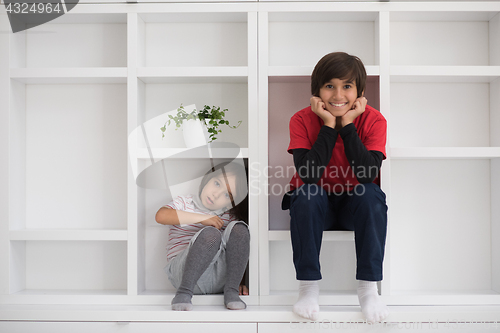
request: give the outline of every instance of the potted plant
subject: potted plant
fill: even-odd
[[[236,126],[230,125],[229,121],[224,118],[228,110],[226,109],[221,110],[220,107],[205,105],[203,109],[199,110],[198,111],[194,105],[187,106],[186,108],[181,104],[177,111],[176,116],[168,115],[169,119],[165,122],[164,126],[160,128],[162,132],[162,140],[165,135],[166,127],[170,125],[172,121],[175,122],[176,130],[183,126],[183,131],[187,132],[186,127],[187,123],[197,124],[195,123],[201,124],[201,127],[205,127],[208,134],[208,143],[215,141],[217,139],[217,135],[222,132],[219,126],[221,125],[225,125],[233,129],[238,128],[242,122],[241,119]],[[186,133],[184,134],[185,140],[197,134],[195,133],[191,133],[186,136]],[[199,129],[200,124],[196,127],[194,127]],[[193,123],[188,121],[193,120]]]

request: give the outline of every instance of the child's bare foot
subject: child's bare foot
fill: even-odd
[[[319,311],[318,296],[319,298],[319,287],[317,281],[300,281],[299,288],[299,297],[298,301],[294,304],[293,309],[294,313],[300,316],[314,321],[318,319]]]
[[[361,281],[360,279],[358,289],[358,297],[360,304],[362,312],[367,322],[372,323],[380,322],[386,318],[389,314],[389,311],[387,307],[382,301],[378,294],[376,281]]]

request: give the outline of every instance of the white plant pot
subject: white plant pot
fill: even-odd
[[[208,144],[209,139],[209,135],[208,130],[206,124],[198,119],[185,120],[182,125],[183,135],[185,144],[187,148],[191,148],[200,146]]]

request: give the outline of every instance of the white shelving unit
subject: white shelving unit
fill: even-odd
[[[0,243],[0,320],[79,321],[138,321],[128,328],[130,332],[147,327],[143,321],[194,321],[185,328],[196,331],[204,321],[223,331],[287,331],[285,324],[299,319],[290,314],[297,292],[288,228],[289,214],[281,210],[281,198],[294,171],[292,159],[286,151],[289,142],[288,123],[291,116],[310,103],[310,75],[316,62],[328,52],[343,51],[359,56],[367,66],[368,80],[365,94],[370,105],[380,110],[389,122],[387,156],[382,167],[381,186],[388,196],[389,226],[381,294],[393,311],[390,321],[444,320],[479,320],[494,323],[500,316],[500,141],[500,2],[313,2],[131,3],[93,4],[84,0],[65,16],[20,33],[0,33],[0,175]],[[240,146],[239,156],[249,163],[251,255],[248,269],[250,296],[244,297],[250,308],[243,312],[223,312],[221,295],[195,296],[194,301],[202,311],[181,314],[165,311],[175,291],[163,272],[168,229],[154,223],[154,213],[172,197],[168,191],[137,186],[136,177],[143,169],[168,156],[186,165],[186,173],[201,167],[199,156],[189,155],[180,132],[169,129],[163,141],[159,129],[167,119],[166,113],[182,104],[217,105],[229,109],[228,118],[232,123],[243,120],[239,129],[224,131],[218,138]],[[354,240],[353,232],[325,232],[322,254],[321,306],[326,319],[336,321],[361,320],[356,293]],[[0,31],[11,31],[3,5],[0,9]],[[19,323],[0,322],[0,328],[15,329]],[[216,154],[221,159],[234,157],[231,151]],[[148,329],[163,329],[162,323],[151,323]],[[105,322],[91,329],[109,329]],[[69,304],[75,311],[64,312]]]

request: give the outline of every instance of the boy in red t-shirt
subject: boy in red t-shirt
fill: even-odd
[[[293,155],[296,172],[290,183],[292,190],[283,197],[283,209],[289,209],[291,217],[290,227],[296,276],[299,281],[299,299],[292,309],[296,314],[316,321],[319,311],[318,299],[319,293],[318,281],[321,277],[319,259],[323,230],[354,230],[357,264],[358,296],[363,314],[368,322],[378,322],[387,317],[389,311],[378,295],[377,282],[382,280],[382,270],[387,224],[387,207],[384,194],[378,185],[373,183],[377,177],[385,152],[387,122],[380,112],[367,105],[367,100],[363,96],[366,79],[366,71],[360,59],[342,52],[325,55],[315,67],[311,79],[311,106],[296,113],[290,120],[290,144],[287,151]]]

